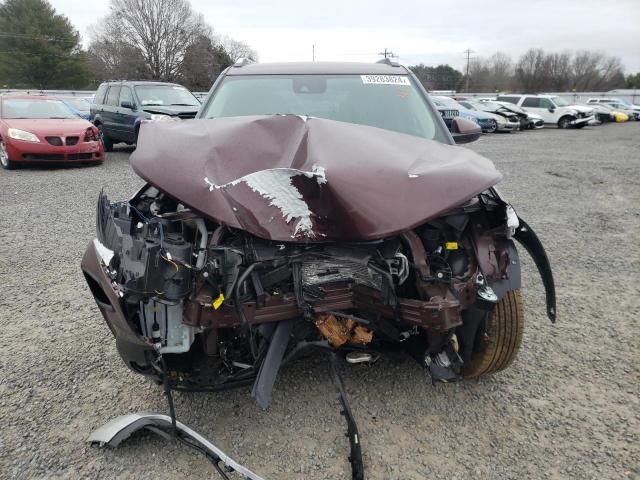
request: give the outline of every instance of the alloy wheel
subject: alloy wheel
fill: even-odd
[[[569,128],[571,120],[567,117],[562,117],[564,118],[561,118],[558,124],[558,127],[562,129],[566,129]]]
[[[9,168],[10,164],[9,158],[8,157],[8,153],[6,149],[6,147],[3,141],[0,141],[0,164],[5,168]]]

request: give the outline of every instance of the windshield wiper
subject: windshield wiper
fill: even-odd
[[[172,103],[171,106],[198,106],[198,105],[182,103]]]

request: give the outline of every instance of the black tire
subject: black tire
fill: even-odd
[[[110,152],[113,151],[113,147],[114,143],[113,140],[104,133],[104,129],[102,124],[100,123],[96,124],[96,126],[98,129],[100,133],[100,138],[101,138],[106,152]]]
[[[573,128],[579,129],[583,128],[587,125],[586,123],[582,123],[582,124],[575,125],[575,127]]]
[[[491,127],[485,132],[488,133],[492,133],[496,132],[497,128],[497,122],[494,120],[492,120]]]
[[[8,170],[14,169],[16,165],[15,162],[14,162],[9,159],[5,144],[1,139],[0,142],[0,166],[5,169]]]
[[[561,129],[566,129],[570,128],[573,117],[569,116],[564,116],[559,119],[559,120],[557,124],[558,128]]]
[[[480,339],[478,351],[473,352],[470,362],[463,366],[462,373],[465,378],[475,378],[495,373],[508,367],[514,360],[521,345],[524,328],[524,312],[521,293],[519,289],[508,292],[496,306],[489,320],[484,333],[484,338]]]

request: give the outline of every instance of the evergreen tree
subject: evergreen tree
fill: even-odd
[[[58,14],[47,0],[7,0],[0,4],[0,86],[7,88],[33,88],[44,89],[63,88],[68,89],[85,87],[89,82],[89,74],[86,55],[81,49],[79,35],[65,15]]]

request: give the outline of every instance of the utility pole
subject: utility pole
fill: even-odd
[[[312,61],[315,62],[315,44],[312,44]]]
[[[468,93],[469,91],[469,74],[470,64],[471,54],[476,52],[473,51],[469,48],[462,53],[466,53],[466,81],[465,92]]]
[[[387,58],[397,58],[397,55],[396,55],[385,47],[384,51],[379,53],[378,55],[383,56],[384,56],[385,60]]]

